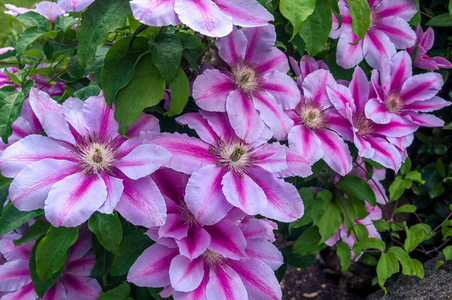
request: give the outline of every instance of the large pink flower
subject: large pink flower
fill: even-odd
[[[396,49],[404,49],[414,45],[416,37],[408,22],[414,15],[417,9],[415,1],[411,0],[367,0],[371,10],[371,20],[370,25],[363,39],[360,40],[357,45],[352,45],[357,41],[357,37],[354,33],[351,26],[352,22],[348,6],[345,0],[340,0],[338,3],[343,20],[341,28],[337,29],[339,24],[337,20],[333,15],[333,26],[330,37],[339,39],[337,47],[337,63],[344,68],[352,68],[361,62],[364,58],[371,67],[379,69],[382,57],[385,56],[389,59],[396,53]]]
[[[356,67],[351,81],[349,87],[335,83],[327,87],[327,92],[330,100],[339,113],[349,121],[350,125],[350,131],[344,130],[340,132],[343,138],[353,142],[358,149],[359,156],[369,158],[387,167],[397,171],[400,167],[402,162],[402,157],[400,151],[389,140],[393,138],[401,138],[410,135],[419,128],[411,122],[399,116],[392,118],[390,122],[386,124],[378,124],[366,117],[364,110],[370,98],[375,98],[374,93],[371,89],[370,84],[362,69]]]
[[[244,28],[240,30],[235,30],[226,37],[217,40],[217,44],[219,51],[219,55],[227,64],[219,69],[208,69],[196,78],[193,87],[193,97],[200,108],[208,111],[227,112],[229,120],[236,133],[240,138],[252,143],[259,137],[266,126],[270,127],[275,138],[279,140],[286,139],[287,133],[294,123],[284,114],[283,110],[294,109],[300,98],[300,93],[294,80],[286,74],[290,68],[285,54],[274,46],[276,39],[276,34],[273,26],[254,28]]]
[[[374,70],[372,76],[372,81],[373,87],[376,93],[376,97],[369,100],[365,107],[366,116],[376,123],[383,124],[387,124],[392,120],[396,120],[402,118],[416,125],[432,127],[444,125],[444,121],[430,114],[422,114],[419,112],[430,112],[450,105],[451,103],[444,100],[436,95],[443,85],[443,80],[440,74],[432,72],[412,76],[411,58],[406,51],[401,51],[394,56],[389,62],[386,59],[381,69],[380,76],[381,87],[378,83],[378,72]]]
[[[290,129],[288,136],[289,146],[307,160],[311,165],[320,159],[322,159],[335,171],[344,176],[352,169],[352,159],[348,147],[345,142],[335,131],[340,132],[348,129],[350,125],[346,119],[336,111],[328,98],[326,90],[326,86],[335,82],[333,77],[327,70],[317,70],[305,77],[302,84],[303,94],[297,107],[293,110],[286,113],[294,122],[294,127]]]
[[[293,159],[296,163],[297,173],[303,176],[311,174],[310,165],[303,159],[296,155],[286,157],[287,148],[277,143],[267,144],[271,134],[268,129],[254,143],[248,143],[238,137],[230,126],[225,113],[216,113],[201,111],[197,113],[186,114],[176,119],[183,124],[187,124],[198,133],[201,139],[179,134],[165,134],[159,135],[151,141],[171,151],[172,157],[166,165],[175,170],[191,175],[187,185],[185,199],[188,207],[195,217],[203,224],[213,224],[219,221],[235,206],[247,213],[253,215],[260,214],[264,216],[286,222],[295,220],[303,215],[303,204],[297,191],[294,186],[279,178],[278,174],[288,169],[288,161]]]
[[[228,35],[233,29],[234,25],[238,25],[244,27],[251,27],[268,25],[268,21],[273,21],[273,16],[262,6],[255,0],[237,0],[233,1],[223,0],[131,0],[130,3],[133,14],[136,19],[149,26],[157,26],[176,25],[181,22],[204,35],[219,37]]]
[[[78,12],[84,9],[94,2],[94,0],[58,0],[57,2],[60,7],[65,11],[71,11]]]
[[[421,69],[432,70],[437,70],[441,68],[452,68],[452,64],[445,58],[439,56],[435,57],[428,57],[427,52],[432,48],[434,41],[434,31],[430,26],[424,33],[419,23],[416,29],[416,40],[415,45],[406,49],[406,50],[411,56],[413,60],[413,65]]]
[[[154,183],[148,175],[157,169],[170,158],[170,153],[162,147],[143,142],[143,134],[137,134],[143,130],[158,131],[158,122],[153,116],[143,115],[130,129],[128,133],[131,139],[122,138],[117,132],[118,124],[113,117],[114,111],[108,108],[102,95],[88,98],[85,102],[71,97],[61,105],[50,98],[48,94],[33,88],[30,93],[30,103],[47,136],[29,135],[13,144],[5,150],[0,158],[0,169],[3,175],[14,179],[10,187],[10,196],[13,203],[18,209],[27,211],[40,208],[44,208],[47,219],[55,226],[77,226],[85,221],[96,211],[111,213],[115,209],[131,222],[137,225],[150,226],[163,224],[166,217],[164,200]]]
[[[131,268],[127,280],[139,286],[156,287],[166,287],[162,292],[163,297],[173,296],[175,300],[182,299],[204,300],[209,299],[281,299],[281,289],[273,273],[282,263],[282,256],[275,246],[270,243],[274,241],[273,230],[278,227],[273,222],[263,219],[256,219],[248,216],[244,218],[244,214],[237,209],[231,212],[219,222],[213,225],[201,225],[187,207],[184,201],[184,190],[188,176],[168,169],[158,171],[153,175],[167,202],[168,208],[168,216],[167,223],[160,227],[150,229],[147,234],[157,242],[142,253]]]
[[[82,229],[79,233],[79,238],[71,247],[70,255],[67,257],[64,269],[56,283],[45,293],[42,299],[47,300],[64,300],[81,299],[92,300],[97,299],[101,291],[101,287],[97,281],[89,276],[95,263],[95,255],[91,251],[90,232]],[[13,242],[21,237],[21,234],[11,232],[1,237],[0,242],[0,295],[2,300],[35,300],[40,299],[34,290],[29,270],[29,262],[31,249],[35,241],[28,242],[16,247]],[[19,232],[22,233],[22,228],[19,228]]]

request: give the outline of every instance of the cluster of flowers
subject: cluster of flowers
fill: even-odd
[[[338,63],[346,68],[354,67],[364,58],[374,68],[370,82],[361,68],[355,67],[351,82],[336,81],[323,63],[307,57],[299,63],[290,61],[298,81],[287,75],[291,67],[286,55],[275,47],[276,35],[274,27],[266,23],[273,18],[257,1],[191,0],[132,0],[130,4],[135,17],[146,25],[159,26],[183,23],[205,35],[218,37],[216,57],[193,82],[192,95],[200,111],[179,116],[176,121],[196,131],[198,137],[175,133],[161,133],[157,118],[144,113],[124,137],[118,134],[118,125],[102,94],[83,100],[69,98],[59,105],[43,88],[33,87],[19,118],[13,125],[13,134],[0,155],[0,170],[3,176],[13,178],[9,191],[10,200],[20,210],[44,209],[46,219],[54,226],[76,227],[82,224],[97,212],[109,214],[116,210],[130,223],[148,228],[147,235],[156,242],[142,254],[130,269],[127,280],[139,286],[163,287],[162,296],[172,296],[176,299],[281,299],[281,289],[273,273],[282,263],[282,255],[273,244],[276,224],[266,219],[256,219],[257,215],[283,222],[293,222],[303,215],[303,203],[296,188],[283,179],[292,176],[308,177],[314,163],[322,159],[342,177],[353,171],[353,161],[346,140],[358,148],[358,156],[368,158],[397,171],[407,156],[406,149],[412,142],[414,132],[421,126],[443,126],[443,121],[428,113],[451,104],[436,96],[443,84],[442,76],[432,72],[412,76],[412,60],[408,51],[415,54],[415,66],[431,69],[451,66],[449,62],[425,55],[434,41],[430,30],[424,35],[419,27],[416,35],[407,22],[417,10],[414,1],[369,1],[372,12],[372,23],[365,37],[356,45],[349,44],[356,41],[345,1],[339,1],[344,23],[340,29],[332,28],[331,37],[339,38]],[[23,244],[23,256],[16,258],[0,246],[0,251],[7,263],[0,266],[1,290],[6,300],[30,286],[29,274],[21,273],[21,281],[15,281],[12,264],[22,265],[29,255],[31,245]],[[71,262],[83,258],[87,251],[71,252],[64,275],[49,293],[74,293],[69,286],[74,275],[87,276],[88,267],[80,274],[71,269]],[[63,11],[81,11],[94,0],[58,0]],[[332,245],[341,238],[352,246],[353,242],[344,225],[327,243]],[[371,226],[373,220],[382,217],[379,209],[368,206],[369,216],[356,222]],[[89,280],[83,282],[90,293],[100,292],[100,287]],[[11,247],[11,238],[4,236],[0,242]],[[371,229],[371,236],[379,237],[378,231]],[[288,147],[279,142],[288,140]]]

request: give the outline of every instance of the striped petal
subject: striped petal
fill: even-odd
[[[157,26],[176,25],[180,23],[179,19],[176,14],[174,10],[174,6],[175,0],[131,0],[130,4],[134,17],[142,23],[151,26]]]

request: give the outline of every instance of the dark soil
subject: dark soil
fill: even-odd
[[[340,269],[340,262],[338,257],[336,256],[334,248],[327,248],[320,253],[316,255],[316,264],[305,269],[297,268],[289,266],[281,283],[283,294],[283,300],[315,299],[348,300],[358,300],[363,299],[379,288],[371,285],[372,279],[376,276],[374,268],[363,264],[353,262],[347,272],[343,275]]]

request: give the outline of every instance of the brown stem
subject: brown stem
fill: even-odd
[[[40,88],[40,90],[41,90],[48,85],[55,79],[65,72],[71,67],[77,63],[78,63],[78,60],[76,60],[76,61],[72,63],[63,70],[61,71],[49,80],[45,85]]]

